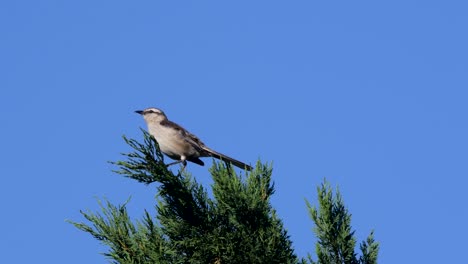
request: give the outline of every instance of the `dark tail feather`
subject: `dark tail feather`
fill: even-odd
[[[204,166],[204,162],[198,158],[188,158],[187,160],[191,162],[195,163],[199,165]]]
[[[252,167],[242,162],[230,157],[223,154],[217,152],[213,150],[206,147],[204,148],[208,153],[209,155],[220,160],[225,161],[229,163],[231,163],[235,166],[242,169],[250,171],[253,169]]]

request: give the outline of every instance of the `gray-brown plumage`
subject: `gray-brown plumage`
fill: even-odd
[[[148,127],[149,133],[154,136],[159,145],[161,151],[170,158],[177,161],[166,165],[169,166],[177,163],[181,163],[185,166],[187,160],[202,166],[205,164],[199,157],[213,157],[230,163],[242,169],[252,170],[252,167],[242,162],[215,151],[206,146],[200,139],[179,125],[169,120],[162,110],[155,108],[146,108],[148,109],[135,111],[136,113],[141,114],[144,118]]]

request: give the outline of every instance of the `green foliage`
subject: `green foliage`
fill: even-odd
[[[213,179],[212,196],[185,170],[181,170],[175,176],[164,164],[163,156],[155,139],[144,131],[144,144],[139,143],[135,140],[123,138],[134,151],[123,155],[127,160],[111,162],[118,167],[117,173],[145,184],[157,183],[156,217],[145,211],[142,220],[131,221],[126,208],[128,201],[122,205],[115,206],[109,202],[99,202],[101,212],[81,212],[89,224],[72,222],[76,227],[88,233],[109,247],[109,252],[103,254],[114,263],[215,263],[307,263],[304,259],[298,259],[292,248],[292,244],[282,222],[271,205],[270,198],[275,189],[271,182],[272,166],[258,162],[253,170],[239,175],[230,164],[220,162],[213,165],[210,172]],[[319,208],[317,209],[307,203],[312,218],[316,225],[315,231],[319,240],[316,247],[318,262],[309,257],[311,263],[377,263],[378,243],[374,241],[373,232],[360,246],[363,255],[357,259],[354,249],[356,242],[350,223],[351,219],[338,192],[335,198],[325,182],[319,190]]]
[[[377,257],[379,248],[379,244],[374,240],[372,231],[366,241],[362,242],[360,247],[362,252],[362,256],[357,258],[355,251],[356,240],[354,236],[354,232],[351,227],[351,216],[344,204],[339,190],[336,191],[336,195],[334,195],[332,190],[328,183],[325,181],[318,189],[317,187],[319,207],[313,207],[307,200],[306,202],[311,217],[315,224],[314,232],[318,239],[316,246],[316,250],[318,261],[314,262],[309,255],[310,263],[327,264],[355,264],[359,263],[368,264],[373,264],[377,263]]]
[[[150,215],[145,210],[145,215],[142,222],[132,223],[126,209],[126,203],[123,205],[115,206],[108,202],[105,205],[100,201],[101,214],[96,214],[89,212],[81,212],[87,220],[93,224],[92,227],[85,224],[72,222],[76,227],[90,234],[110,247],[110,252],[103,255],[114,260],[114,263],[133,263],[137,264],[152,263],[174,263],[178,262],[161,230],[153,221]]]
[[[77,227],[109,246],[109,253],[104,254],[117,263],[299,263],[293,251],[290,239],[270,203],[270,197],[273,193],[271,178],[272,170],[270,166],[257,163],[257,167],[247,175],[238,175],[230,164],[215,163],[210,170],[214,181],[212,188],[214,197],[210,198],[206,190],[186,172],[182,171],[175,175],[167,169],[163,162],[163,157],[154,138],[145,132],[144,145],[132,139],[123,138],[135,151],[124,155],[128,160],[114,162],[119,168],[116,172],[125,176],[146,184],[158,182],[158,193],[157,214],[155,219],[145,212],[144,221],[133,224],[126,211],[126,205],[115,206],[108,202],[104,207],[101,203],[101,213],[81,212],[92,225],[81,223],[72,223]]]

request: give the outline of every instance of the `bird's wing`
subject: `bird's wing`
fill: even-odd
[[[165,126],[169,126],[175,129],[185,141],[192,145],[193,147],[199,151],[199,152],[203,150],[203,148],[205,145],[198,137],[192,134],[187,130],[181,126],[169,120],[165,120],[161,122],[161,125]]]
[[[160,123],[164,126],[169,126],[177,130],[180,135],[184,140],[190,144],[203,156],[210,156],[231,163],[239,168],[248,170],[252,170],[252,167],[242,162],[230,157],[223,154],[215,151],[209,148],[196,136],[192,134],[185,129],[181,126],[169,120],[165,120]],[[199,159],[194,161],[192,160],[188,160],[201,165],[204,163],[200,159],[196,158]],[[196,161],[201,161],[199,162]]]

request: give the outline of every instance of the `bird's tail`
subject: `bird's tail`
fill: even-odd
[[[231,163],[237,167],[238,167],[245,170],[251,171],[253,168],[249,165],[230,157],[215,151],[205,146],[204,145],[204,150],[206,150],[210,156],[211,156],[220,160],[225,161],[229,163]]]

